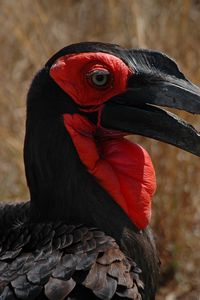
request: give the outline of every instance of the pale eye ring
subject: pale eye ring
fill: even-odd
[[[111,75],[109,71],[105,69],[98,69],[100,70],[95,70],[89,73],[88,76],[92,85],[98,88],[103,88],[107,87],[110,82],[111,78]]]

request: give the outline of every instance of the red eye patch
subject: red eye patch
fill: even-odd
[[[58,59],[52,66],[50,70],[50,75],[54,80],[78,105],[83,106],[96,106],[101,104],[116,95],[122,93],[126,90],[127,82],[128,77],[130,76],[131,72],[127,65],[120,59],[111,54],[103,53],[95,53],[87,52],[89,53],[72,54],[63,56]],[[95,71],[100,71],[107,72],[110,76],[107,84],[102,88],[94,85],[96,84],[91,84],[91,74],[95,74]]]

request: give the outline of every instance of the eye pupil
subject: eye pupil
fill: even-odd
[[[105,75],[96,75],[96,80],[99,82],[101,82],[105,80],[107,76]]]
[[[96,87],[103,88],[103,87],[107,87],[110,81],[110,79],[111,75],[109,71],[105,69],[106,70],[102,70],[103,69],[99,70],[95,70],[89,74],[89,78],[92,85]]]

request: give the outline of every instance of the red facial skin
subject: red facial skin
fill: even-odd
[[[59,58],[51,68],[50,73],[51,76],[56,82],[78,105],[83,106],[95,106],[100,105],[108,100],[114,96],[125,91],[128,77],[131,73],[128,67],[118,58],[112,55],[104,53],[83,53],[77,54],[67,55]],[[97,88],[93,86],[89,81],[88,76],[91,72],[99,69],[102,70],[108,70],[111,74],[111,80],[110,85],[106,88]]]
[[[89,121],[86,117],[76,114],[72,115],[68,114],[64,114],[64,124],[71,138],[82,162],[90,173],[95,177],[101,186],[105,189],[127,214],[131,220],[138,228],[143,229],[149,224],[151,213],[151,200],[156,188],[155,172],[150,158],[147,152],[141,147],[123,138],[125,134],[110,130],[103,129],[99,124],[95,125]],[[126,89],[127,81],[131,72],[126,64],[118,58],[112,55],[105,53],[83,53],[68,55],[59,58],[51,68],[50,75],[61,88],[79,105],[87,111],[87,106],[91,106],[93,110],[98,110],[100,122],[101,110],[105,102],[117,94],[123,93]],[[100,88],[92,85],[88,78],[88,74],[99,69],[109,70],[112,78],[104,88]]]

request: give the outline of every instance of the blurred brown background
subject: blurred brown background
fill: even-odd
[[[28,88],[34,74],[54,52],[68,44],[81,41],[102,41],[121,44],[126,47],[139,47],[156,49],[162,51],[175,58],[183,72],[195,83],[200,85],[200,0],[170,0],[166,1],[152,0],[37,0],[1,0],[0,5],[0,138],[0,201],[25,200],[29,198],[25,182],[22,151],[23,147],[25,112],[25,101]],[[200,160],[192,155],[164,144],[135,136],[135,140],[143,144],[150,153],[157,172],[158,189],[154,201],[152,222],[161,256],[163,275],[158,299],[172,300],[177,299],[200,299],[200,167]],[[200,130],[200,117],[182,113],[182,116]]]

